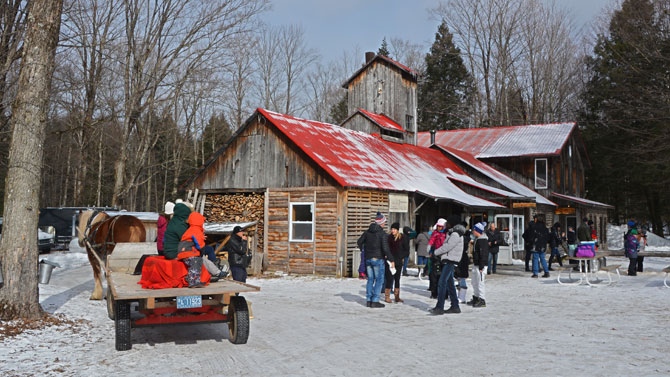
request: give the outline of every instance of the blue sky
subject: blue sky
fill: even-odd
[[[316,49],[326,61],[338,59],[344,51],[377,51],[384,36],[387,40],[396,37],[429,46],[433,42],[439,21],[431,19],[428,9],[435,7],[440,2],[436,0],[279,0],[273,0],[273,9],[263,18],[272,25],[298,25],[302,27],[309,47]],[[591,23],[604,7],[619,0],[555,0],[558,6],[564,7],[572,12],[577,27]],[[548,2],[552,0],[542,0]]]

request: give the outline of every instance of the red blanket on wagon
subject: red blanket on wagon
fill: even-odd
[[[185,279],[187,272],[187,266],[180,260],[168,260],[161,256],[152,256],[145,259],[142,269],[141,279],[137,284],[141,284],[142,288],[149,289],[177,288],[189,286]],[[201,282],[208,283],[211,277],[210,273],[203,266],[201,274]]]

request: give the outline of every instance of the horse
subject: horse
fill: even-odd
[[[79,217],[78,232],[78,242],[81,247],[86,247],[87,255],[93,270],[95,284],[94,289],[90,297],[91,300],[102,300],[101,263],[106,267],[107,257],[112,252],[117,242],[146,242],[146,231],[143,222],[136,217],[129,215],[125,215],[111,216],[104,212],[89,210],[81,213]]]

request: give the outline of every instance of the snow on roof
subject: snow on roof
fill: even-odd
[[[442,146],[448,146],[453,149],[469,153],[479,159],[486,158],[544,155],[558,155],[575,127],[577,123],[571,122],[565,123],[541,124],[531,125],[477,128],[441,131],[437,131],[435,137],[435,144]],[[420,132],[417,136],[417,145],[430,146],[430,132]]]
[[[460,168],[440,151],[408,144],[390,142],[366,133],[351,130],[335,125],[293,117],[258,108],[258,112],[265,116],[278,130],[284,134],[300,149],[344,187],[372,188],[393,191],[418,192],[430,197],[448,199],[467,206],[478,207],[499,208],[503,206],[466,193],[446,177],[447,171],[453,171],[464,174]]]
[[[463,162],[476,169],[480,172],[513,192],[525,197],[534,198],[536,203],[555,206],[557,205],[543,196],[508,176],[498,171],[487,164],[480,161],[470,154],[447,147],[440,147],[441,149]]]

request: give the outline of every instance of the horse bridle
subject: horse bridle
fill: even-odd
[[[113,231],[112,231],[116,221],[118,220],[118,216],[113,216],[99,222],[98,223],[93,223],[94,218],[99,214],[103,212],[101,211],[94,210],[90,217],[88,218],[85,231],[84,232],[84,236],[86,240],[89,244],[96,252],[100,252],[101,246],[115,245]],[[110,231],[107,232],[107,236],[102,244],[92,244],[91,242],[94,240],[96,232],[97,232],[101,225],[111,220],[111,224],[109,226]],[[95,224],[99,224],[98,225],[91,234],[92,225]],[[112,239],[110,240],[110,235]]]

